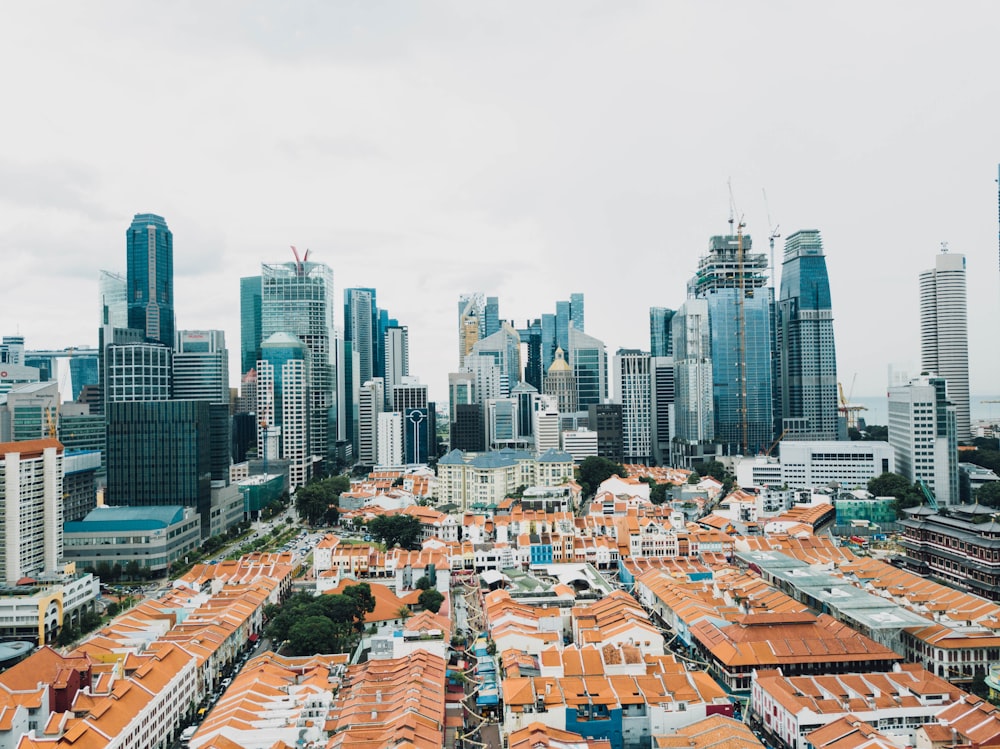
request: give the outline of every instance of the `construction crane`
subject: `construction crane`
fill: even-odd
[[[789,430],[785,428],[776,440],[769,447],[764,454],[765,457],[769,457],[774,449],[787,434]]]
[[[858,412],[868,410],[866,406],[860,405],[854,405],[850,403],[850,399],[845,395],[842,383],[838,381],[839,401],[838,412],[846,418],[847,428],[857,428],[857,416]],[[856,374],[852,383],[851,393],[853,393],[854,382],[856,379]]]
[[[775,283],[776,271],[774,249],[775,239],[780,238],[779,225],[772,223],[766,192],[764,188],[762,189],[769,230],[770,262],[770,283],[773,290]]]
[[[56,422],[52,416],[50,407],[45,407],[44,411],[46,426],[47,436],[52,439],[57,439],[57,429]]]

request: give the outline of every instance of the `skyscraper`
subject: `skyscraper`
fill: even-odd
[[[222,486],[228,486],[231,460],[232,424],[230,416],[229,367],[224,331],[218,330],[195,331],[181,330],[177,332],[173,361],[173,397],[178,400],[204,400],[210,403],[210,427],[212,480]]]
[[[483,321],[483,337],[487,337],[495,333],[500,330],[499,307],[499,302],[498,297],[491,296],[486,298]]]
[[[172,234],[163,218],[154,214],[136,214],[126,234],[127,242],[127,307],[128,327],[143,330],[148,341],[158,342],[171,347],[174,341],[173,255]]]
[[[378,422],[379,416],[383,411],[384,401],[383,382],[381,378],[365,381],[360,390],[359,399],[358,439],[359,447],[358,459],[362,464],[372,466],[378,462]]]
[[[622,405],[622,425],[624,458],[626,462],[648,464],[652,456],[651,429],[652,399],[651,393],[652,385],[650,369],[650,357],[647,351],[619,349],[614,358],[614,399]]]
[[[713,372],[708,302],[703,299],[688,299],[677,311],[672,321],[672,337],[674,345],[675,375],[674,465],[686,465],[703,460],[706,453],[714,454],[715,450],[708,447],[714,440]]]
[[[365,383],[377,376],[376,369],[377,349],[375,338],[378,317],[374,289],[360,288],[345,289],[344,324],[344,338],[353,343],[352,350],[359,356],[360,376],[361,383]]]
[[[102,269],[99,273],[99,320],[101,325],[107,324],[113,327],[123,328],[128,326],[127,293],[127,281],[125,276]]]
[[[521,342],[517,331],[508,323],[503,323],[499,331],[476,342],[472,350],[472,354],[491,357],[501,370],[501,375],[507,387],[501,386],[504,398],[508,395],[511,388],[521,381],[522,370],[521,365]]]
[[[260,275],[240,278],[241,366],[241,374],[245,374],[253,368],[260,355],[260,347],[262,340],[262,322],[261,313],[262,279]]]
[[[167,400],[163,401],[107,402],[107,469],[108,481],[105,498],[107,504],[117,506],[143,506],[177,504],[195,507],[200,514],[203,537],[209,537],[211,528],[211,466],[210,403],[203,401]]]
[[[309,450],[311,455],[323,459],[330,456],[335,442],[329,425],[336,420],[333,411],[335,401],[334,348],[334,313],[333,272],[327,265],[296,258],[294,262],[267,264],[262,265],[262,337],[266,338],[281,332],[297,337],[309,350],[308,372]]]
[[[958,455],[956,433],[956,409],[949,400],[945,378],[922,375],[903,386],[890,387],[888,391],[888,440],[893,449],[896,471],[911,482],[924,481],[931,490],[941,506],[959,502]]]
[[[569,341],[568,358],[577,384],[578,394],[577,403],[579,408],[583,410],[606,401],[608,393],[608,365],[606,347],[602,341],[579,330],[574,327],[569,330]]]
[[[767,449],[773,440],[771,329],[771,292],[766,286],[768,261],[763,253],[750,253],[751,239],[748,235],[711,236],[708,254],[700,259],[697,273],[688,284],[688,296],[708,301],[714,383],[713,389],[715,437],[729,454],[753,454]]]
[[[954,404],[956,413],[956,435],[959,440],[964,441],[971,439],[966,281],[965,255],[952,253],[944,246],[936,258],[935,267],[920,274],[920,303],[921,365],[922,371],[944,378],[947,382],[948,399]]]
[[[0,547],[0,580],[13,587],[25,576],[37,577],[43,573],[58,571],[63,551],[63,446],[56,440],[47,438],[29,441],[0,443],[0,508],[5,519]]]
[[[664,307],[651,307],[649,311],[650,327],[650,353],[652,357],[668,357],[673,355],[671,324],[675,311]]]
[[[256,364],[257,417],[259,422],[257,455],[266,460],[287,460],[289,465],[289,485],[291,490],[307,482],[311,476],[313,455],[309,451],[310,429],[309,349],[300,339],[286,333],[275,333],[261,343],[261,358]]]
[[[388,327],[385,333],[385,374],[386,406],[391,405],[394,387],[402,383],[404,379],[409,376],[409,360],[408,327],[395,325]]]
[[[674,429],[675,387],[675,368],[673,356],[650,356],[651,393],[651,435],[652,457],[657,465],[670,465],[671,449]]]
[[[786,440],[836,440],[838,433],[837,372],[830,289],[825,259],[819,230],[802,230],[794,233],[786,239],[779,297],[776,307],[776,345],[779,412],[775,414],[776,427]]]

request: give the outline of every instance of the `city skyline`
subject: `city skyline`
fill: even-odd
[[[0,306],[0,333],[24,335],[29,349],[98,344],[92,311],[99,269],[124,272],[122,231],[134,213],[163,215],[174,237],[174,307],[177,329],[224,329],[233,352],[239,340],[239,278],[259,274],[260,263],[290,260],[289,244],[305,248],[334,271],[336,301],[346,288],[377,288],[380,303],[409,328],[411,369],[444,402],[455,349],[454,306],[459,294],[475,290],[500,299],[500,315],[520,326],[575,291],[587,297],[587,331],[608,348],[647,348],[649,307],[679,308],[707,236],[726,233],[730,191],[758,249],[778,223],[782,235],[813,228],[823,233],[833,299],[839,379],[859,397],[885,394],[889,364],[920,368],[917,280],[944,241],[968,259],[970,390],[989,393],[1000,372],[988,325],[1000,305],[1000,277],[996,266],[997,160],[991,129],[998,104],[981,90],[980,72],[989,65],[991,7],[947,9],[915,3],[865,9],[865,26],[852,23],[850,11],[785,8],[782,16],[731,6],[727,21],[755,42],[749,56],[740,45],[713,48],[712,64],[691,65],[717,30],[717,15],[703,8],[552,6],[535,10],[541,30],[524,28],[514,8],[420,6],[395,16],[364,8],[314,8],[296,13],[227,14],[201,9],[194,27],[165,8],[84,11],[68,6],[53,18],[33,8],[5,8],[3,60],[33,69],[10,89],[11,120],[0,156],[9,189],[1,193],[0,248],[14,283]],[[128,126],[129,96],[148,82],[159,87],[163,108],[141,128]],[[801,123],[787,116],[788,103],[804,96],[824,114]],[[135,31],[150,23],[165,29],[134,55]],[[703,116],[727,99],[745,114],[736,120]],[[241,63],[239,71],[214,58],[213,42]],[[69,131],[64,124],[64,107],[87,113]],[[819,39],[795,31],[821,23],[829,32]]]

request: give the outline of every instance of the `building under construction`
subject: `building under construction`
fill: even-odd
[[[688,296],[708,301],[712,361],[715,437],[727,454],[753,454],[766,451],[774,439],[772,411],[772,311],[773,289],[767,287],[768,260],[764,253],[751,253],[751,236],[743,235],[740,227],[737,235],[711,236],[708,254],[700,259],[697,273],[688,284]]]

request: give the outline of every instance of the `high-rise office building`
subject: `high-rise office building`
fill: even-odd
[[[673,426],[675,397],[675,368],[673,356],[650,356],[651,393],[651,444],[653,461],[659,465],[669,465],[671,460],[671,449],[674,430]]]
[[[596,431],[598,435],[598,456],[619,462],[623,461],[622,417],[622,406],[618,403],[601,403],[588,406],[590,428]]]
[[[602,341],[579,330],[573,327],[569,331],[568,359],[576,381],[578,391],[577,404],[580,409],[586,409],[593,405],[604,403],[608,396],[608,364],[606,347]]]
[[[162,217],[154,214],[136,214],[127,232],[127,307],[128,327],[143,330],[147,341],[158,342],[168,347],[173,345],[175,324],[174,313],[172,233]]]
[[[675,389],[673,457],[673,465],[688,465],[703,460],[706,454],[714,455],[716,451],[712,444],[714,440],[713,365],[708,301],[701,299],[687,299],[672,318],[672,336],[674,349]]]
[[[391,397],[386,399],[390,405],[389,410],[403,412],[410,408],[428,408],[428,393],[427,386],[421,383],[417,377],[404,377],[394,388]]]
[[[260,275],[240,278],[240,319],[241,374],[245,374],[253,368],[260,357],[260,346],[263,339],[262,334],[262,279]]]
[[[652,457],[651,430],[652,401],[651,394],[652,383],[651,378],[649,353],[636,350],[619,349],[614,358],[614,400],[622,405],[622,425],[624,460],[629,463],[649,464]]]
[[[407,464],[426,464],[431,455],[437,455],[436,432],[436,416],[434,402],[422,407],[409,407],[403,410],[404,448],[404,459]]]
[[[487,337],[495,333],[500,330],[501,324],[499,316],[499,302],[498,297],[492,296],[488,296],[485,302],[483,320],[483,337]]]
[[[344,325],[344,339],[353,343],[352,350],[359,356],[360,376],[361,383],[365,383],[374,378],[383,376],[378,372],[377,361],[378,344],[376,336],[379,316],[376,301],[375,289],[367,288],[345,288]]]
[[[715,408],[715,437],[729,454],[753,454],[766,450],[773,441],[772,380],[771,290],[766,287],[768,262],[765,254],[750,252],[752,244],[750,235],[711,236],[708,254],[700,259],[697,273],[688,284],[688,297],[704,299],[708,304],[714,383],[713,397]]]
[[[99,289],[99,318],[100,324],[107,324],[113,327],[123,328],[128,327],[127,286],[126,276],[106,270],[100,270],[98,279]]]
[[[774,416],[776,428],[784,440],[834,441],[838,435],[837,373],[831,298],[825,257],[819,230],[802,230],[792,234],[786,239],[779,297],[776,307],[776,346],[778,393],[777,407]]]
[[[25,576],[37,577],[46,572],[58,572],[63,552],[63,447],[57,440],[46,438],[30,441],[0,443],[0,513],[4,519],[0,548],[0,580],[11,586],[15,585]]]
[[[310,381],[309,370],[310,354],[307,346],[296,337],[285,333],[275,333],[261,343],[261,357],[256,364],[256,383],[258,432],[257,445],[257,457],[266,460],[283,460],[289,463],[289,486],[291,490],[306,483],[312,475],[313,455],[310,450]]]
[[[155,343],[132,343],[128,344],[113,344],[106,347],[104,355],[104,374],[102,378],[104,398],[105,402],[165,401],[172,398],[173,352],[171,347]]]
[[[491,399],[487,404],[487,411],[488,443],[491,450],[499,450],[504,448],[516,446],[518,431],[517,401],[513,398]]]
[[[206,400],[213,403],[228,404],[230,399],[229,382],[228,351],[226,347],[224,330],[177,330],[173,356],[173,393],[177,400]]]
[[[364,465],[374,466],[378,460],[378,422],[379,414],[383,413],[384,397],[383,389],[384,385],[381,377],[364,382],[359,393],[359,414],[358,425],[359,461]]]
[[[384,412],[378,414],[377,429],[377,465],[385,467],[397,467],[403,465],[404,457],[403,414],[398,412]]]
[[[205,401],[148,401],[134,402],[110,402],[106,403],[107,425],[107,466],[108,482],[105,497],[106,504],[117,506],[145,506],[179,504],[196,508],[200,514],[203,538],[211,534],[211,448],[209,403]]]
[[[555,348],[561,348],[566,352],[569,348],[569,331],[570,327],[584,333],[584,295],[580,293],[572,293],[569,301],[557,301],[555,319]],[[545,363],[547,368],[551,361]],[[554,349],[552,355],[554,356]]]
[[[501,386],[503,390],[501,397],[508,397],[511,388],[521,381],[521,345],[520,338],[516,330],[508,323],[503,323],[500,330],[492,335],[477,341],[474,345],[470,356],[478,356],[491,358],[500,369],[503,384]]]
[[[286,333],[299,339],[309,350],[308,373],[309,450],[312,456],[322,459],[329,457],[334,450],[335,440],[331,425],[337,423],[334,410],[337,383],[334,370],[334,315],[333,272],[327,265],[297,258],[294,262],[267,264],[262,265],[262,336],[265,340],[276,333]]]
[[[404,379],[409,376],[409,360],[408,327],[396,325],[388,327],[385,332],[385,371],[386,407],[390,406],[394,387],[402,383]]]
[[[940,506],[959,502],[958,459],[956,428],[956,409],[949,399],[946,379],[922,374],[904,386],[890,387],[888,391],[888,440],[893,449],[896,470],[910,482],[923,481],[931,490]]]
[[[649,311],[650,329],[650,353],[652,357],[668,357],[673,355],[671,321],[676,311],[663,307],[651,307]]]
[[[180,329],[177,333],[173,357],[173,398],[180,400],[204,400],[210,403],[210,422],[212,462],[212,481],[222,486],[228,485],[231,460],[232,435],[231,428],[228,351],[226,347],[224,331],[218,330],[193,331]]]
[[[939,376],[947,381],[948,398],[954,404],[956,413],[956,432],[959,440],[967,442],[971,437],[966,279],[965,255],[949,252],[945,246],[936,258],[935,267],[920,274],[920,307],[921,363],[922,371]]]

